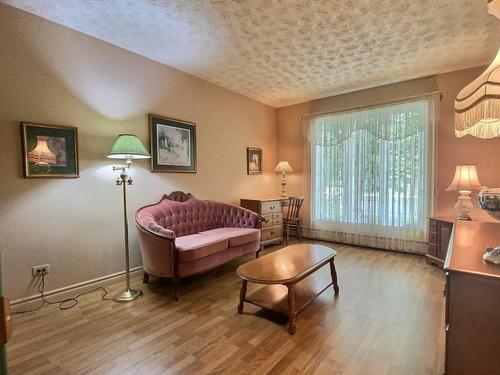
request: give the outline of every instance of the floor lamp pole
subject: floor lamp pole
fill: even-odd
[[[135,290],[130,288],[130,267],[129,246],[128,225],[127,208],[126,185],[132,185],[132,180],[127,174],[126,169],[129,167],[119,167],[122,171],[120,175],[116,181],[117,185],[122,185],[123,191],[123,204],[124,226],[125,252],[125,261],[126,267],[125,271],[126,283],[126,290],[118,293],[113,299],[117,302],[128,302],[132,301],[136,299],[142,295],[142,290]]]
[[[126,187],[127,184],[122,179],[123,193],[123,197],[124,219],[124,229],[125,243],[125,247],[126,279],[126,289],[129,290],[130,288],[130,275],[129,244],[128,225],[127,210]]]

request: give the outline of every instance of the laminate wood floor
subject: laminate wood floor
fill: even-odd
[[[133,277],[133,286],[143,288],[144,296],[132,304],[118,304],[111,301],[101,301],[99,292],[83,297],[76,308],[62,312],[55,306],[44,307],[40,312],[14,316],[14,335],[8,346],[10,374],[277,374],[388,374],[395,375],[418,374],[442,374],[444,354],[444,304],[443,297],[444,273],[436,267],[426,264],[423,257],[328,243],[322,243],[338,250],[336,262],[341,294],[335,299],[330,288],[297,317],[297,334],[290,336],[284,329],[285,319],[265,312],[245,303],[245,314],[237,314],[240,281],[235,272],[237,266],[253,258],[248,256],[229,263],[207,274],[183,281],[180,300],[175,303],[169,283],[153,278],[148,286],[141,286],[142,278],[138,275]],[[108,287],[111,293],[120,290],[123,284],[115,282]],[[259,287],[249,284],[249,293]],[[324,277],[330,277],[326,267],[324,271]],[[274,251],[276,247],[264,251]]]

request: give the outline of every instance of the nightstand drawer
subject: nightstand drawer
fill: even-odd
[[[261,202],[261,213],[262,215],[275,213],[282,212],[282,202],[280,201],[268,201],[264,202]]]
[[[282,226],[280,224],[279,226],[275,226],[264,228],[261,229],[261,241],[264,241],[272,239],[281,238],[283,230]]]

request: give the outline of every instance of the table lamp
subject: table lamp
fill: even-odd
[[[281,196],[285,198],[286,196],[287,198],[285,173],[290,173],[294,171],[288,162],[289,161],[283,160],[277,164],[277,165],[274,170],[277,173],[281,173],[282,177],[281,181],[282,189]]]
[[[460,195],[456,204],[455,207],[459,214],[458,220],[471,220],[470,213],[473,207],[470,195],[472,191],[478,191],[482,188],[478,178],[476,167],[475,165],[457,165],[453,180],[446,191],[458,191]]]
[[[132,178],[127,173],[127,169],[129,169],[132,163],[132,159],[149,159],[150,156],[143,144],[135,135],[129,134],[120,134],[116,139],[107,157],[111,159],[121,159],[126,161],[124,166],[113,166],[114,171],[118,170],[122,171],[116,180],[116,184],[123,186],[123,202],[124,224],[125,248],[125,261],[126,267],[125,271],[126,281],[126,289],[115,295],[113,299],[117,302],[129,302],[134,300],[142,295],[142,290],[135,290],[130,288],[130,274],[129,249],[127,208],[126,189],[126,185],[132,185]]]

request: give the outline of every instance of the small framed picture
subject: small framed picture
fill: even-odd
[[[28,178],[34,177],[71,178],[79,178],[77,128],[73,127],[23,122],[21,122],[23,154],[23,162],[24,176]]]
[[[262,149],[258,148],[247,147],[247,174],[250,175],[261,174],[262,172]]]
[[[175,119],[149,114],[151,145],[151,154],[152,172],[177,172],[196,173],[196,124]]]

